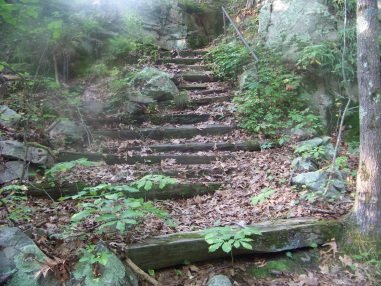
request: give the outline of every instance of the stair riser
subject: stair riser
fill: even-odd
[[[160,65],[161,64],[171,64],[169,63],[178,64],[193,65],[199,63],[200,63],[204,60],[201,58],[168,58],[166,59],[158,59],[156,63]]]
[[[190,138],[194,137],[198,135],[203,136],[223,135],[233,131],[235,127],[229,126],[214,126],[216,127],[197,128],[193,127],[189,128],[180,127],[176,128],[177,127],[162,129],[152,129],[134,130],[130,130],[122,131],[124,130],[98,131],[94,132],[94,135],[101,136],[118,139],[135,140],[149,139],[160,140],[166,139],[185,138]]]
[[[162,144],[158,145],[144,146],[155,152],[184,152],[188,153],[197,152],[220,151],[229,151],[233,152],[242,151],[261,151],[260,143],[255,141],[250,141],[248,142],[234,144],[232,143],[200,143],[174,144]],[[129,147],[124,151],[141,151],[142,147],[137,146],[135,147]],[[110,153],[118,151],[116,150],[105,149],[104,152]]]
[[[172,115],[166,115],[160,116],[162,115],[144,116],[146,115],[138,116],[123,116],[116,118],[91,119],[87,119],[87,124],[94,127],[103,125],[104,124],[121,124],[140,125],[145,122],[149,122],[155,125],[168,124],[179,124],[183,125],[194,124],[204,122],[208,120],[210,116],[207,114],[176,114]],[[216,120],[222,118],[217,116]]]
[[[160,55],[162,58],[179,57],[192,57],[203,56],[207,54],[207,51],[190,51],[186,50],[188,51],[175,51],[161,52]]]
[[[158,186],[154,186],[150,191],[142,191],[134,193],[126,193],[126,197],[133,198],[143,198],[147,200],[152,200],[161,199],[159,200],[190,198],[199,195],[203,195],[215,192],[217,190],[221,187],[221,184],[215,183],[207,183],[203,184],[197,183],[184,183],[180,184],[177,184],[165,187],[164,189],[160,189]],[[64,196],[71,196],[77,194],[84,189],[88,185],[81,183],[75,184],[67,184],[63,186],[57,186],[53,187],[40,185],[31,185],[28,189],[27,194],[33,197],[37,197],[48,198],[56,200]]]
[[[67,162],[77,160],[82,158],[86,158],[90,161],[105,161],[108,165],[123,164],[128,164],[132,165],[137,163],[150,164],[160,164],[163,160],[174,159],[176,164],[185,165],[198,165],[209,164],[219,159],[226,159],[232,156],[208,156],[186,155],[178,155],[164,154],[141,156],[130,156],[125,158],[115,155],[108,154],[90,153],[61,152],[57,158],[57,162]]]

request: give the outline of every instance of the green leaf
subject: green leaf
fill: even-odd
[[[109,258],[109,254],[106,252],[102,252],[101,256],[97,259],[99,263],[105,266],[106,266]]]
[[[222,244],[222,250],[226,253],[230,253],[232,249],[232,245],[230,243],[226,242]]]
[[[241,241],[241,243],[242,247],[246,249],[251,250],[253,249],[252,245],[246,242]]]
[[[124,232],[126,227],[125,223],[121,221],[118,221],[116,225],[116,229],[120,231],[120,232]]]
[[[269,188],[265,188],[260,194],[252,198],[251,203],[254,205],[256,205],[263,202],[267,199],[271,197],[276,191],[276,190]]]
[[[241,241],[236,240],[238,241],[235,241],[233,245],[235,249],[236,248],[239,248],[241,243],[239,242]]]
[[[93,211],[85,209],[87,210],[84,210],[75,214],[71,217],[71,221],[74,222],[78,222],[84,219],[85,218],[90,217],[88,216],[92,215],[92,212]]]
[[[148,191],[152,189],[153,185],[152,181],[147,181],[145,185],[144,186],[144,190]]]
[[[95,220],[98,222],[106,221],[116,219],[116,216],[113,214],[105,214],[98,216]]]
[[[210,251],[208,252],[214,252],[216,251],[221,247],[222,243],[218,243],[210,245],[208,250]]]

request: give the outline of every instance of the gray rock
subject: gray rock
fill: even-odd
[[[107,262],[105,266],[101,265],[99,271],[101,276],[97,278],[97,282],[96,285],[103,286],[138,286],[138,280],[135,274],[122,263],[116,255],[105,246],[99,243],[96,248],[98,253],[103,251],[107,252],[108,257]],[[78,262],[74,267],[73,278],[70,285],[94,285],[94,281],[93,270],[92,266],[87,262]]]
[[[317,133],[315,129],[307,128],[300,128],[294,127],[288,131],[288,134],[293,137],[296,137],[300,140],[306,140],[317,135]]]
[[[0,126],[3,126],[8,128],[12,128],[16,127],[20,120],[21,120],[22,116],[18,114],[18,113],[4,105],[0,105]]]
[[[259,18],[259,33],[263,39],[267,47],[280,50],[286,59],[290,61],[296,61],[299,53],[303,44],[307,45],[316,44],[326,40],[336,40],[337,36],[336,25],[336,19],[330,12],[326,2],[321,0],[309,0],[307,6],[305,0],[276,0],[269,1],[261,8]]]
[[[292,184],[299,186],[304,186],[308,189],[315,192],[325,192],[326,186],[328,185],[329,173],[327,170],[318,170],[318,171],[303,173],[293,177],[292,180]],[[332,180],[329,186],[328,192],[332,194],[337,194],[345,191],[345,183],[342,174],[339,172],[335,172],[332,176]]]
[[[46,277],[35,278],[35,274],[41,269],[48,257],[41,251],[27,235],[17,228],[2,227],[4,228],[0,228],[0,277],[8,281],[4,281],[1,285],[12,286],[35,286],[39,285],[44,286],[58,286],[61,284],[56,279],[51,271],[49,271]]]
[[[258,81],[257,69],[254,64],[250,65],[249,65],[244,68],[244,72],[239,76],[239,86],[240,90],[244,90],[248,89],[250,84],[253,84]]]
[[[185,21],[184,14],[178,5],[178,1],[172,0],[145,0],[143,1],[127,1],[127,8],[128,12],[136,14],[142,22],[142,29],[136,33],[135,37],[139,39],[150,39],[159,46],[165,49],[184,49],[187,45],[186,39],[188,34],[188,29]]]
[[[155,68],[146,67],[135,76],[134,82],[134,86],[139,89],[142,95],[149,97],[155,100],[160,101],[171,100],[179,94],[179,90],[171,79],[170,75],[162,71]]]
[[[333,158],[334,156],[335,151],[333,145],[330,143],[331,139],[330,137],[326,136],[322,137],[316,137],[312,139],[304,141],[301,141],[298,145],[298,147],[305,146],[310,147],[308,148],[312,149],[316,148],[320,146],[324,146],[325,148],[325,153],[323,157],[323,159],[329,160]]]
[[[2,164],[0,164],[0,184],[2,184],[10,182],[14,180],[21,179],[19,178],[24,179],[28,178],[28,172],[24,172],[24,163],[19,161],[10,161]]]
[[[231,286],[233,285],[228,277],[224,275],[216,275],[212,277],[208,280],[207,286]]]
[[[292,166],[294,171],[298,173],[299,172],[308,172],[315,171],[319,168],[317,166],[311,158],[296,157],[292,162]]]
[[[81,142],[84,138],[86,134],[85,128],[80,123],[73,121],[69,119],[60,119],[51,124],[47,129],[47,133],[49,137],[53,144],[64,144]]]
[[[30,146],[25,145],[24,143],[12,140],[6,140],[4,141],[0,141],[0,155],[9,158],[14,159],[18,159],[24,161],[31,162],[31,163],[44,165],[48,167],[52,166],[54,164],[54,160],[52,156],[47,148],[41,148]]]

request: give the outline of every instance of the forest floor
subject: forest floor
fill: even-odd
[[[243,226],[276,219],[311,217],[321,219],[338,219],[349,213],[353,205],[354,189],[354,178],[349,176],[346,194],[335,200],[318,199],[309,201],[302,198],[303,192],[288,184],[292,173],[291,161],[294,157],[293,147],[298,138],[282,147],[270,146],[266,139],[252,136],[237,128],[234,103],[224,99],[232,97],[232,90],[226,82],[207,83],[206,89],[195,89],[188,92],[190,102],[207,97],[211,100],[199,105],[189,105],[184,109],[165,107],[156,112],[162,115],[183,115],[208,114],[207,120],[186,125],[200,131],[205,130],[211,126],[231,126],[233,131],[220,134],[196,134],[187,138],[169,138],[154,139],[144,135],[129,140],[99,137],[91,145],[72,151],[89,152],[99,152],[117,155],[121,158],[136,156],[166,155],[167,157],[156,164],[137,163],[133,164],[108,164],[104,162],[92,167],[78,166],[66,172],[62,172],[55,178],[58,182],[69,183],[83,182],[93,186],[102,183],[128,183],[138,180],[143,174],[172,173],[179,182],[185,182],[206,184],[211,183],[220,183],[221,187],[216,191],[208,194],[174,200],[155,200],[154,205],[167,211],[172,221],[169,225],[162,219],[151,216],[131,230],[129,235],[112,234],[102,235],[94,233],[94,224],[82,225],[81,231],[86,233],[86,241],[103,241],[117,253],[129,244],[139,242],[149,237],[187,231],[199,230],[217,226]],[[192,264],[156,271],[154,275],[161,285],[204,285],[212,274],[227,274],[237,285],[374,285],[369,275],[372,268],[354,261],[346,255],[338,252],[336,242],[332,241],[312,254],[308,251],[298,256],[298,252],[269,256],[250,256],[211,262]],[[34,238],[39,247],[51,256],[59,257],[72,263],[76,258],[76,250],[86,243],[72,236],[69,241],[50,239],[67,227],[71,217],[78,209],[75,201],[70,200],[58,202],[43,198],[31,198],[27,203],[33,211],[33,218],[20,227],[29,232]],[[297,271],[274,267],[266,277],[254,277],[252,267],[258,269],[265,268],[275,258],[298,260],[302,265],[314,255],[318,257],[315,264],[311,267],[303,266]],[[149,121],[137,126],[125,124],[117,120],[104,124],[98,124],[91,130],[139,130],[143,128],[163,128],[172,127],[179,128],[184,125],[173,122],[158,125]],[[209,149],[204,151],[177,151],[155,152],[152,146],[159,144],[183,145],[189,143],[213,143]],[[236,150],[228,151],[219,150],[216,144],[245,142],[249,140],[257,140],[262,148],[257,151]],[[216,159],[206,164],[179,164],[175,158],[179,155],[189,155],[204,158],[212,156]],[[190,70],[193,66],[183,66],[173,63],[156,66],[175,75]],[[259,195],[264,188],[274,189],[275,193],[263,203],[255,205],[251,204],[251,198]],[[357,157],[348,154],[344,145],[341,152],[350,157],[349,164],[352,169],[356,169]],[[107,100],[101,86],[97,86],[99,100]],[[46,179],[38,176],[35,183],[41,183]],[[183,82],[182,84],[200,84],[200,82]],[[87,87],[94,90],[94,83]],[[204,65],[201,60],[197,65]]]

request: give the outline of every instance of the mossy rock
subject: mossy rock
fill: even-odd
[[[260,279],[272,277],[279,273],[305,273],[306,269],[317,269],[319,264],[319,252],[314,249],[307,251],[302,251],[290,252],[284,253],[279,256],[270,258],[267,262],[263,267],[253,266],[249,269],[249,273],[256,278]]]

